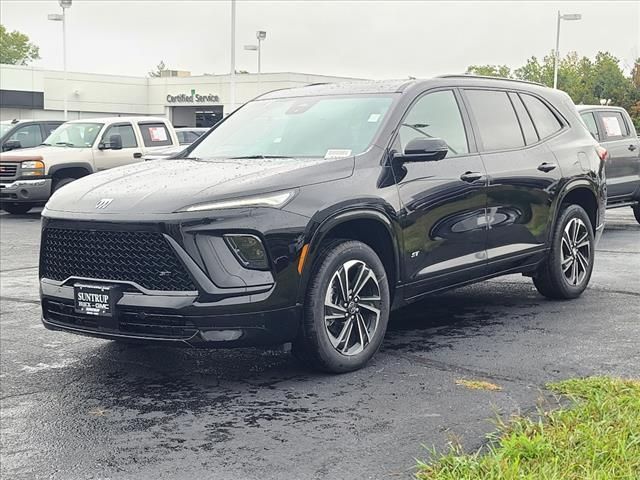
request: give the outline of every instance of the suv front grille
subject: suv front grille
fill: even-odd
[[[61,228],[46,228],[44,232],[41,259],[41,276],[52,280],[63,281],[70,277],[78,277],[102,280],[127,281],[136,283],[146,289],[158,291],[195,291],[196,288],[185,268],[163,235],[158,232],[95,230],[80,230]]]
[[[0,163],[0,178],[12,178],[16,176],[18,165],[14,163]]]

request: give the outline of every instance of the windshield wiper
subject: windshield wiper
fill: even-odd
[[[248,156],[244,156],[228,157],[231,159],[267,159],[286,158],[291,158],[290,156],[274,155],[246,155]]]
[[[51,146],[51,144],[43,142],[44,143],[39,144],[42,145],[47,146]]]
[[[76,146],[72,143],[68,142],[56,142],[55,145],[60,145],[69,147],[73,147]]]

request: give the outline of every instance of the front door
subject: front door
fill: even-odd
[[[413,103],[402,121],[394,149],[403,151],[409,141],[422,136],[440,138],[448,144],[449,149],[446,157],[438,161],[405,163],[394,168],[402,207],[400,220],[403,230],[403,250],[404,280],[408,283],[406,298],[415,297],[427,291],[432,291],[483,275],[486,261],[485,251],[486,233],[486,174],[481,157],[470,148],[470,132],[467,121],[461,110],[459,94],[453,90],[440,90],[425,93]]]
[[[544,250],[552,223],[551,209],[553,202],[554,188],[562,177],[560,166],[554,154],[543,140],[559,132],[564,126],[546,103],[533,95],[497,90],[469,89],[463,91],[478,134],[478,142],[488,174],[487,207],[488,236],[487,241],[488,271],[493,273],[536,261]]]
[[[142,161],[142,154],[133,127],[130,123],[118,123],[107,127],[98,143],[107,147],[96,151],[94,157],[96,166],[98,170],[103,170],[125,165],[136,162]],[[113,149],[109,148],[113,136],[119,136],[122,143],[122,149]]]

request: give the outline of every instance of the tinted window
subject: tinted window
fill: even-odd
[[[516,111],[522,130],[522,132],[525,138],[526,144],[531,144],[536,143],[539,139],[533,124],[531,118],[518,95],[514,93],[509,93],[509,96]]]
[[[552,111],[540,99],[523,93],[522,98],[530,114],[538,133],[539,137],[543,139],[562,129],[562,125]]]
[[[41,130],[39,125],[30,125],[18,128],[6,141],[19,141],[22,148],[34,147],[40,145],[42,142],[42,137]]]
[[[415,138],[424,137],[432,137],[439,138],[445,141],[450,149],[447,157],[469,153],[466,135],[460,111],[454,93],[450,91],[440,91],[425,95],[412,106],[399,130],[400,139],[403,151],[407,144]]]
[[[497,150],[515,148],[524,146],[523,135],[513,107],[505,91],[467,90],[466,94],[478,126],[478,132],[485,150]]]
[[[599,132],[598,131],[596,121],[593,113],[591,112],[581,113],[581,117],[587,128],[592,135],[596,140],[600,140]]]
[[[607,138],[615,138],[628,137],[630,133],[622,114],[619,112],[607,111],[605,112],[600,112],[599,115],[604,129],[604,133]]]
[[[47,134],[48,135],[49,135],[57,128],[62,124],[60,123],[46,123],[45,126],[45,130]]]
[[[102,138],[104,142],[109,142],[112,135],[120,135],[122,142],[122,148],[133,148],[137,147],[137,142],[133,128],[131,124],[123,124],[121,125],[113,125],[108,128],[105,132]]]
[[[152,147],[172,145],[172,140],[168,130],[164,123],[141,123],[139,126],[145,146]]]

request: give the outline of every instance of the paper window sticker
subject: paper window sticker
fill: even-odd
[[[622,130],[619,121],[618,117],[602,117],[602,120],[605,127],[605,130],[608,136],[622,136]]]
[[[155,142],[163,142],[167,140],[167,133],[165,128],[163,127],[149,127],[149,131],[151,140]]]
[[[324,158],[326,159],[333,158],[342,158],[351,156],[351,152],[353,152],[349,149],[328,149],[326,153]]]
[[[380,119],[381,115],[382,114],[374,113],[370,115],[368,119],[368,122],[372,123],[376,123]]]

